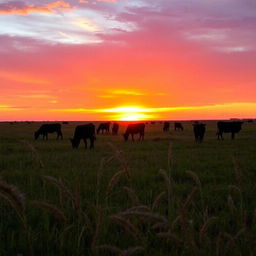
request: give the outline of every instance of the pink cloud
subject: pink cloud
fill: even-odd
[[[26,15],[30,13],[31,12],[35,12],[50,13],[58,10],[70,10],[71,8],[70,4],[66,2],[61,0],[62,1],[57,1],[43,5],[28,5],[23,2],[19,1],[8,1],[10,2],[0,4],[0,14],[17,14]]]

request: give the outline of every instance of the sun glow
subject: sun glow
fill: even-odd
[[[113,113],[113,115],[109,115],[110,119],[114,120],[127,121],[135,121],[146,120],[154,118],[155,117],[151,114],[147,114],[152,111],[150,111],[146,108],[141,107],[137,106],[126,106],[122,107],[118,107],[110,109],[101,110],[102,112],[109,113]]]

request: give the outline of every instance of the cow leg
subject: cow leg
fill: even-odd
[[[231,138],[232,140],[235,139],[235,133],[233,131],[231,134]]]
[[[132,141],[134,141],[134,134],[131,134],[132,138]]]
[[[87,149],[87,140],[84,138],[83,140],[85,145],[85,149]]]
[[[90,149],[94,148],[94,137],[91,137],[90,140]]]

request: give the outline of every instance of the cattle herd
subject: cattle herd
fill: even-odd
[[[90,148],[94,148],[94,142],[96,139],[95,133],[100,134],[109,134],[110,130],[111,122],[107,122],[103,123],[100,123],[97,129],[93,123],[83,125],[79,125],[75,127],[74,136],[70,140],[73,149],[78,148],[81,140],[83,140],[86,148],[87,148],[87,140],[91,141],[90,142]],[[239,121],[218,121],[217,124],[217,132],[216,134],[218,138],[223,140],[223,133],[231,133],[231,139],[235,139],[235,134],[239,132],[242,128],[243,122]],[[34,133],[34,137],[36,141],[41,134],[43,139],[47,140],[49,133],[57,133],[57,139],[63,139],[63,135],[61,129],[61,123],[52,123],[50,124],[44,124]],[[123,135],[125,142],[131,137],[132,141],[134,141],[134,135],[139,134],[139,142],[144,140],[145,127],[145,123],[134,123],[128,124],[125,131]],[[196,121],[193,124],[193,129],[195,141],[199,143],[203,142],[204,137],[206,129],[206,124]],[[183,131],[184,129],[182,123],[178,122],[174,122],[174,131]],[[114,122],[112,126],[112,135],[118,135],[119,127],[118,123]],[[163,132],[168,132],[170,129],[170,122],[163,122]]]

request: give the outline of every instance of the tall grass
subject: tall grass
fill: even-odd
[[[48,144],[40,141],[36,144],[31,142],[25,143],[27,151],[23,153],[23,158],[19,157],[23,145],[16,146],[14,154],[17,158],[12,166],[1,162],[3,170],[0,182],[0,238],[1,244],[0,255],[120,255],[145,255],[149,256],[172,255],[255,255],[256,205],[253,200],[255,189],[255,168],[249,161],[240,144],[235,152],[229,141],[221,142],[222,166],[218,166],[220,160],[209,150],[210,145],[207,141],[201,145],[190,144],[193,140],[178,143],[174,140],[170,143],[162,138],[163,151],[154,151],[159,142],[147,140],[140,144],[120,144],[114,141],[110,144],[104,141],[93,151],[65,151],[56,158],[49,154]],[[55,140],[53,144],[61,151],[64,145],[60,145]],[[6,148],[0,148],[1,155],[6,153]],[[160,157],[155,155],[160,152],[164,154]],[[88,166],[94,170],[88,172]],[[101,155],[101,160],[95,154]],[[92,161],[97,162],[93,167]],[[139,148],[141,152],[135,152]]]

